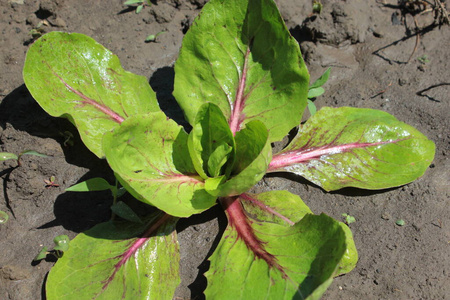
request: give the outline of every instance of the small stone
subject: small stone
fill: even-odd
[[[36,27],[40,20],[39,20],[35,14],[30,14],[26,19],[26,24],[33,26],[31,27]]]
[[[61,18],[59,17],[57,17],[51,20],[49,20],[50,24],[55,27],[58,27],[63,28],[67,26],[66,22]]]
[[[383,213],[381,217],[383,220],[388,220],[392,217],[387,213]]]
[[[398,81],[398,84],[401,86],[403,86],[407,84],[407,80],[402,78],[401,77]]]

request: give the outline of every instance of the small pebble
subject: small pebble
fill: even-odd
[[[387,213],[383,213],[381,217],[383,220],[388,220],[392,217]]]

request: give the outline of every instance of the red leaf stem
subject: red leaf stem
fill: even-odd
[[[311,160],[320,158],[324,156],[348,152],[350,152],[356,149],[364,148],[382,145],[392,143],[398,142],[400,140],[391,141],[368,143],[352,143],[335,146],[328,145],[320,147],[303,150],[302,149],[289,151],[273,156],[272,160],[269,165],[267,172],[275,172],[286,167],[296,164],[307,162]]]
[[[264,260],[271,268],[275,268],[279,270],[283,275],[283,277],[287,278],[287,275],[277,261],[276,257],[265,250],[264,246],[264,242],[258,239],[255,234],[253,229],[250,224],[251,222],[245,214],[241,204],[239,200],[238,201],[239,195],[234,197],[225,197],[220,200],[222,205],[227,213],[230,224],[236,230],[238,234],[238,238],[242,240],[250,251],[253,252],[256,257]]]
[[[53,72],[55,76],[59,78],[62,83],[72,92],[76,94],[78,96],[83,99],[82,103],[84,104],[88,104],[93,106],[108,116],[115,122],[121,124],[124,120],[124,118],[109,108],[88,97],[79,91],[74,89],[74,88],[67,83],[66,83],[64,79],[54,72]]]
[[[234,105],[232,108],[232,113],[229,121],[229,125],[232,132],[234,136],[239,129],[242,122],[241,114],[245,106],[245,98],[244,93],[247,76],[248,66],[248,59],[250,52],[250,48],[248,48],[245,55],[243,68],[241,78],[240,78],[235,100]]]
[[[148,240],[151,235],[157,231],[160,226],[164,224],[167,220],[171,218],[171,215],[165,214],[160,218],[147,229],[141,237],[136,239],[131,245],[123,254],[118,257],[122,257],[121,258],[118,263],[114,266],[114,270],[110,277],[106,281],[102,289],[105,290],[109,284],[114,278],[116,274],[123,265],[129,260],[131,256],[135,254],[138,249],[143,246],[144,243]]]

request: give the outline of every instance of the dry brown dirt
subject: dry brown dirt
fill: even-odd
[[[317,106],[348,106],[381,109],[414,126],[437,144],[436,158],[423,177],[408,185],[384,191],[369,191],[346,189],[329,194],[297,177],[266,177],[255,189],[286,189],[301,196],[316,214],[323,212],[337,219],[342,219],[341,213],[348,213],[357,219],[351,226],[360,258],[355,270],[334,280],[323,299],[450,299],[450,269],[449,168],[449,156],[450,27],[427,26],[433,23],[432,14],[416,15],[416,21],[422,30],[417,48],[411,57],[416,41],[414,21],[410,14],[403,15],[395,0],[377,1],[354,0],[342,1],[323,0],[324,10],[318,18],[309,18],[312,8],[311,1],[277,0],[279,8],[291,32],[299,41],[312,78],[316,79],[326,68],[332,67],[332,73],[324,95],[316,101]],[[121,0],[106,1],[30,0],[0,0],[0,150],[15,153],[30,149],[52,156],[48,158],[24,156],[22,167],[12,170],[16,163],[9,161],[2,163],[1,171],[3,187],[0,197],[0,209],[10,214],[10,220],[0,227],[0,299],[44,299],[44,284],[46,276],[54,262],[47,260],[35,265],[32,261],[42,245],[51,246],[55,235],[67,234],[71,237],[109,218],[110,194],[101,192],[80,194],[63,192],[65,188],[88,178],[100,176],[112,181],[113,176],[104,162],[97,159],[82,145],[73,126],[66,121],[49,117],[32,99],[23,83],[22,70],[26,52],[32,40],[29,32],[45,19],[50,26],[42,26],[46,32],[57,30],[89,35],[118,55],[125,69],[147,77],[158,96],[161,106],[172,117],[180,117],[180,111],[175,109],[171,94],[173,83],[173,65],[177,57],[184,33],[205,2],[200,0],[158,0],[138,14],[125,10]],[[217,240],[216,236],[225,221],[218,208],[181,223],[178,227],[182,253],[182,283],[176,293],[177,299],[201,299],[206,280],[202,275],[209,264],[204,260]],[[144,43],[146,36],[162,30],[167,31],[158,37],[157,43]],[[64,146],[64,131],[75,134],[74,146]],[[54,175],[59,187],[46,188],[44,181]],[[394,223],[401,218],[407,223],[401,227]]]

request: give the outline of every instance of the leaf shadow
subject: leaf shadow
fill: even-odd
[[[298,300],[305,299],[304,295],[311,296],[314,291],[321,285],[326,283],[332,277],[340,258],[335,257],[336,252],[344,255],[346,247],[345,240],[345,234],[341,227],[337,227],[332,237],[327,239],[325,243],[321,246],[312,262],[306,278],[299,284],[298,291],[292,298],[294,300]],[[305,219],[317,218],[318,219],[326,215],[322,214],[319,216],[306,216]],[[324,222],[323,227],[330,228],[328,222]],[[328,261],[326,258],[334,255],[333,261]],[[321,275],[319,277],[315,274]]]
[[[372,56],[373,55],[377,56],[390,64],[396,63],[397,64],[406,64],[410,61],[409,60],[405,61],[403,61],[392,59],[385,55],[382,51],[393,46],[395,46],[402,42],[403,42],[413,37],[420,36],[422,36],[429,32],[431,32],[434,28],[438,27],[438,24],[431,24],[414,33],[410,33],[408,29],[406,31],[406,36],[403,37],[399,39],[372,52]]]
[[[23,84],[7,95],[0,103],[0,125],[3,130],[10,129],[25,132],[32,136],[52,139],[59,143],[64,154],[62,158],[69,164],[88,169],[88,170],[79,181],[94,177],[102,177],[114,183],[114,177],[112,172],[105,161],[98,158],[87,149],[81,139],[76,128],[67,119],[52,117],[46,113],[33,98],[24,84]],[[62,226],[66,229],[78,232],[85,230],[110,217],[109,207],[112,199],[110,192],[97,192],[90,195],[86,193],[64,193],[59,195],[55,201],[54,208],[55,220],[42,225],[38,228],[47,228],[55,226]],[[67,131],[73,135],[73,146],[65,145],[66,138],[63,133]],[[59,168],[57,160],[52,161],[51,157],[48,157],[48,165],[54,168]],[[48,155],[53,157],[53,153],[43,153]],[[41,144],[46,144],[44,139]],[[28,149],[19,149],[23,151]]]
[[[189,123],[185,119],[183,111],[173,96],[175,72],[173,67],[163,67],[156,70],[152,75],[149,81],[151,88],[155,91],[158,102],[161,110],[170,118],[180,125],[183,126],[186,131],[189,132],[191,127]]]
[[[100,223],[108,220],[111,216],[110,206],[112,205],[112,196],[110,191],[86,192],[66,192],[61,194],[57,197],[53,206],[54,220],[41,225],[36,229],[44,229],[59,226],[76,233],[81,233]],[[103,178],[108,177],[102,172],[98,173],[92,171],[85,174],[79,181],[80,182],[91,178],[103,176]]]
[[[96,168],[100,164],[97,157],[85,147],[74,125],[70,123],[67,119],[51,116],[41,108],[37,102],[33,98],[23,83],[3,99],[0,104],[0,126],[5,130],[10,124],[16,131],[23,131],[33,136],[43,138],[49,138],[53,139],[59,143],[64,153],[64,158],[67,163],[81,167],[92,169]],[[67,137],[64,132],[70,132],[72,136],[73,147],[65,144]],[[51,153],[44,153],[51,156]]]
[[[281,178],[298,183],[316,188],[324,194],[337,194],[352,197],[361,197],[370,196],[374,195],[381,194],[397,189],[402,186],[383,189],[371,190],[353,187],[347,187],[334,191],[329,192],[324,190],[324,189],[317,185],[300,176],[293,173],[287,172],[274,172],[265,175],[265,177],[270,178],[274,178],[276,177]]]
[[[11,205],[10,199],[8,195],[8,183],[10,179],[10,176],[13,171],[19,167],[20,166],[13,166],[15,167],[10,167],[0,172],[0,177],[6,174],[7,175],[3,178],[3,193],[5,201],[5,204],[6,208],[10,211],[12,216],[16,219],[16,217]]]

